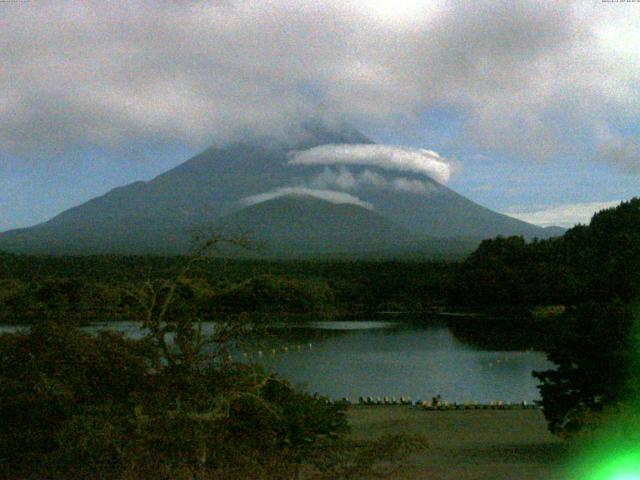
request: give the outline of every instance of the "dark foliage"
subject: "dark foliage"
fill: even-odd
[[[346,316],[369,316],[376,311],[402,311],[419,312],[432,310],[445,303],[457,264],[410,261],[273,261],[225,260],[205,258],[193,265],[188,279],[182,279],[178,294],[180,309],[203,320],[213,319],[222,313],[232,315],[249,312],[264,313]],[[9,255],[0,259],[0,323],[30,324],[46,318],[73,321],[79,324],[101,321],[130,319],[138,307],[132,292],[138,292],[148,282],[159,284],[174,277],[185,262],[185,257],[34,257]]]
[[[124,409],[142,401],[142,397],[150,392],[143,345],[129,342],[114,334],[104,333],[92,338],[68,325],[44,322],[33,327],[32,332],[0,336],[0,435],[0,459],[1,471],[20,472],[44,466],[46,457],[57,450],[56,437],[70,419],[89,408],[118,405]]]
[[[463,263],[455,278],[456,290],[451,292],[454,303],[470,305],[539,305],[560,304],[569,305],[590,302],[607,302],[617,298],[626,303],[633,300],[640,290],[640,198],[635,198],[614,208],[602,211],[594,215],[589,226],[579,225],[569,230],[561,237],[527,243],[520,237],[499,238],[483,241],[476,251]]]
[[[640,198],[635,198],[616,207],[596,213],[589,225],[579,225],[569,230],[561,237],[527,243],[520,237],[498,238],[484,241],[457,271],[455,284],[459,289],[451,292],[453,300],[463,305],[482,306],[517,306],[529,308],[535,305],[561,305],[557,311],[566,313],[545,316],[528,314],[515,321],[506,316],[497,319],[490,317],[471,317],[451,324],[458,335],[477,342],[494,345],[507,337],[517,345],[537,347],[548,352],[549,359],[557,364],[557,369],[534,373],[541,383],[542,404],[551,432],[567,434],[580,430],[588,417],[629,398],[633,385],[637,384],[637,372],[629,367],[634,364],[633,315],[631,306],[640,295]],[[519,343],[528,339],[529,345]]]
[[[542,406],[551,431],[557,434],[571,434],[581,429],[589,415],[600,412],[607,406],[614,405],[630,398],[640,392],[636,391],[639,377],[636,358],[638,348],[635,337],[634,313],[630,307],[617,302],[612,304],[589,303],[574,308],[563,317],[563,324],[548,353],[548,358],[557,365],[556,369],[533,373],[541,382]]]
[[[347,430],[343,406],[326,405],[324,401],[296,391],[280,379],[268,377],[253,369],[231,363],[219,365],[195,361],[182,356],[180,363],[153,369],[156,352],[147,340],[127,340],[118,335],[102,333],[94,337],[80,332],[75,327],[48,322],[36,325],[31,332],[0,336],[0,473],[3,478],[128,478],[180,478],[180,472],[214,471],[223,472],[245,468],[245,473],[278,468],[291,469],[307,457],[321,438],[337,438]]]

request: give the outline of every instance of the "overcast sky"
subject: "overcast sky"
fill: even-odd
[[[485,206],[545,225],[587,221],[592,211],[640,193],[640,3],[593,0],[544,2],[498,1],[339,0],[335,1],[226,1],[74,2],[34,0],[0,3],[0,230],[33,224],[114,187],[161,173],[211,144],[227,142],[251,132],[276,136],[292,135],[303,120],[316,117],[349,122],[377,142],[428,151],[456,165],[446,179],[448,186]]]

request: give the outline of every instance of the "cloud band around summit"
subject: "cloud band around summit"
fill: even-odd
[[[316,189],[304,187],[282,187],[267,192],[246,197],[240,200],[239,203],[245,206],[255,205],[261,203],[277,198],[285,196],[310,196],[337,204],[353,204],[370,210],[374,209],[373,205],[364,201],[357,197],[348,193],[323,189]]]
[[[289,164],[294,165],[362,165],[379,167],[384,169],[416,173],[429,176],[441,183],[448,183],[452,173],[452,165],[448,160],[433,151],[425,149],[417,149],[391,145],[369,144],[330,144],[311,148],[307,150],[289,152]]]

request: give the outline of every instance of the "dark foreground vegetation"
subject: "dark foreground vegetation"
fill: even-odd
[[[183,288],[200,256],[196,256],[184,262],[174,277],[142,284],[138,290],[129,292],[135,301],[129,313],[149,332],[142,339],[131,340],[117,334],[103,332],[94,336],[81,332],[73,321],[60,320],[60,309],[53,318],[34,323],[28,332],[0,335],[0,477],[12,479],[245,479],[299,478],[304,467],[307,478],[365,478],[383,461],[385,468],[424,445],[422,438],[397,435],[357,443],[347,439],[346,407],[296,390],[281,378],[263,373],[258,367],[234,362],[229,354],[235,343],[247,333],[247,321],[218,320],[213,336],[205,338],[193,316],[195,311]]]
[[[541,382],[542,403],[550,431],[563,435],[597,424],[613,408],[629,409],[640,393],[636,302],[640,293],[640,198],[596,214],[588,226],[576,226],[561,237],[527,243],[520,237],[488,239],[463,262],[268,261],[228,261],[197,255],[193,257],[31,257],[0,254],[0,323],[31,324],[30,333],[0,335],[0,477],[20,478],[294,478],[306,468],[319,478],[365,478],[370,459],[395,460],[399,444],[414,448],[421,443],[413,438],[384,439],[370,444],[348,443],[344,409],[297,391],[282,380],[228,360],[225,351],[259,318],[365,316],[377,312],[413,312],[416,319],[432,319],[435,313],[473,313],[445,316],[455,334],[478,344],[507,348],[531,346],[544,350],[558,368],[534,374]],[[145,339],[133,341],[114,334],[85,335],[76,327],[97,320],[139,320],[150,332]],[[197,320],[218,320],[213,349],[206,347]]]
[[[301,261],[222,260],[214,258],[204,258],[194,265],[190,277],[181,279],[180,294],[203,320],[213,320],[222,314],[254,313],[339,316],[352,315],[364,316],[377,311],[420,311],[444,304],[455,272],[454,264],[430,262]],[[128,318],[136,303],[134,293],[146,284],[160,282],[173,278],[186,261],[186,257],[37,257],[0,254],[0,299],[3,305],[0,322],[10,324],[32,324],[45,316],[75,319],[79,324],[99,320]]]
[[[315,478],[367,478],[367,473],[381,461],[391,464],[425,444],[419,437],[395,435],[357,443],[346,439],[345,405],[328,405],[324,400],[296,391],[282,379],[265,375],[257,369],[194,353],[196,332],[177,329],[184,337],[176,350],[172,350],[169,362],[163,362],[163,346],[150,338],[140,341],[126,340],[109,332],[90,337],[71,326],[45,322],[35,326],[30,334],[3,335],[0,339],[0,399],[0,477],[12,479],[192,479],[297,478],[302,465]]]

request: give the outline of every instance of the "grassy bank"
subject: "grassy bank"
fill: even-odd
[[[353,429],[352,435],[357,439],[368,440],[388,433],[404,433],[425,435],[429,444],[429,448],[415,455],[400,474],[394,474],[393,478],[404,479],[457,480],[483,479],[500,480],[550,480],[562,478],[557,470],[561,467],[566,449],[566,444],[548,432],[542,412],[538,410],[427,411],[403,406],[381,406],[365,407],[355,406],[349,409],[348,416]]]

